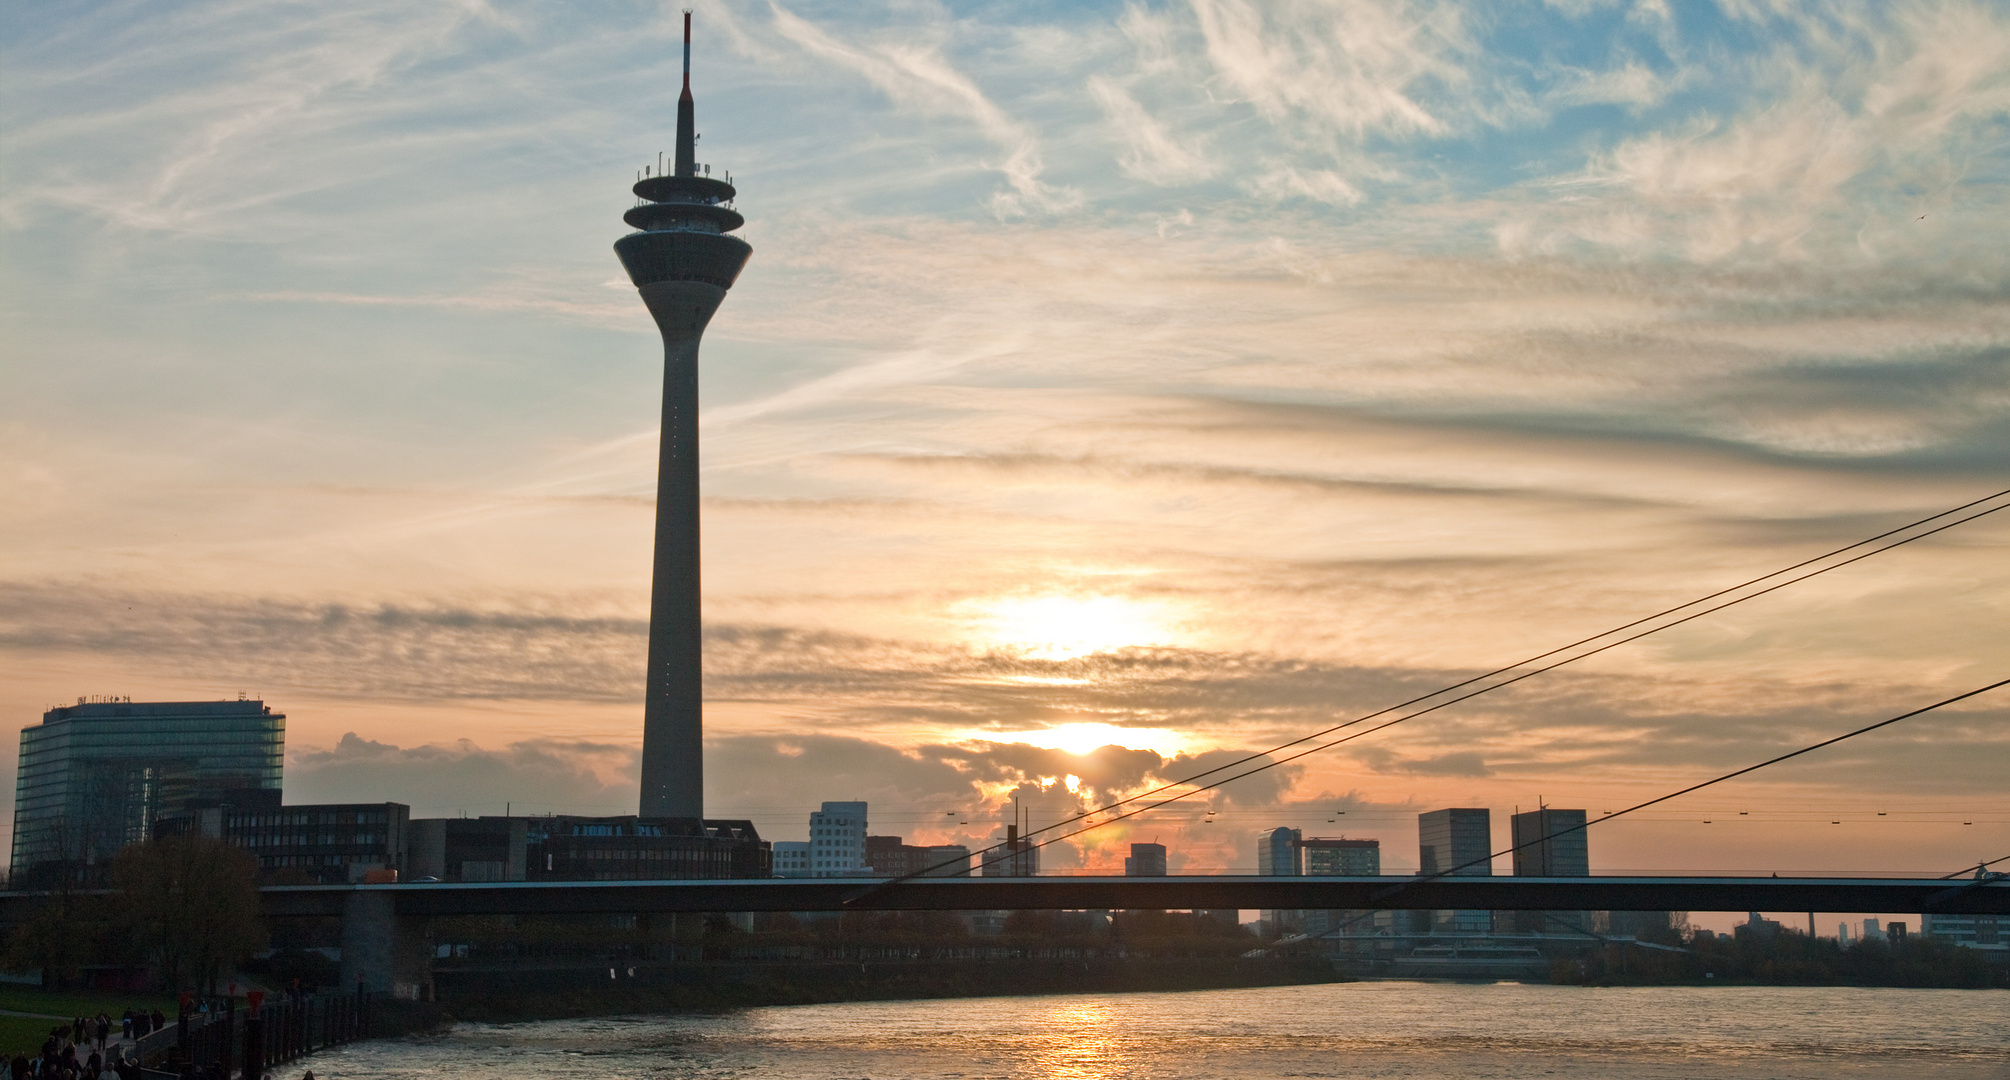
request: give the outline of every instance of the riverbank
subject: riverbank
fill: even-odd
[[[1101,959],[992,961],[986,960],[926,960],[895,962],[824,961],[787,963],[693,962],[634,967],[467,968],[434,972],[437,1006],[458,1020],[508,1022],[641,1013],[713,1012],[746,1007],[894,1000],[1248,988],[1348,981],[1323,959],[1191,958],[1187,959]]]

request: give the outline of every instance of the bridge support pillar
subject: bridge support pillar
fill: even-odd
[[[341,977],[344,989],[354,987],[407,1000],[429,1000],[432,996],[432,950],[423,919],[397,915],[395,895],[391,891],[359,890],[345,897],[341,930]]]

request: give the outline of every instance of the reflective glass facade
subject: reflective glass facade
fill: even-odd
[[[65,865],[87,878],[123,845],[144,839],[156,818],[201,805],[277,806],[280,799],[285,717],[253,700],[179,703],[91,702],[49,710],[40,724],[24,728],[21,735],[11,867],[13,879],[24,883],[46,869]]]

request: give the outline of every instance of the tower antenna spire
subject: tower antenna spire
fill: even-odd
[[[684,18],[683,84],[678,104],[678,123],[675,156],[675,174],[678,178],[696,175],[695,152],[695,126],[693,101],[690,86],[691,24],[691,10],[685,9]]]

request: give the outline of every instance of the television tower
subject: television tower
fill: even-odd
[[[645,817],[703,818],[698,417],[698,352],[702,332],[750,257],[750,245],[727,234],[745,223],[740,214],[724,205],[734,199],[735,188],[696,163],[693,101],[690,86],[690,11],[684,12],[684,82],[679,104],[673,173],[646,174],[632,189],[641,202],[623,216],[638,231],[622,237],[613,247],[659,327],[664,343],[665,359],[639,814]]]

